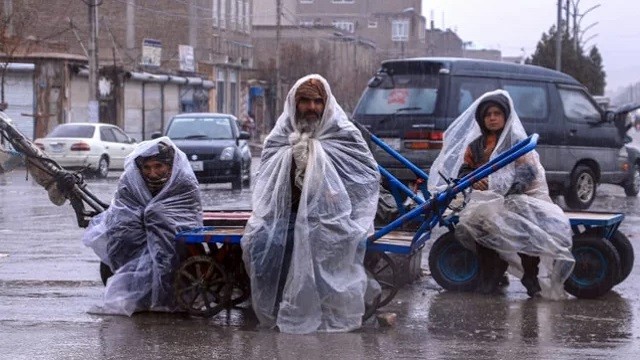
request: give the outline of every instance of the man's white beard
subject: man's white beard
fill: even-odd
[[[317,119],[309,119],[305,117],[301,116],[297,118],[295,123],[296,131],[298,132],[302,134],[302,133],[313,134],[317,129],[319,125],[320,119],[316,118]]]

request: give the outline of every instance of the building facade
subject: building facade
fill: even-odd
[[[34,0],[5,0],[0,5],[7,24],[2,44],[10,43],[11,39],[23,39],[20,51],[10,52],[5,45],[0,50],[3,61],[12,63],[33,62],[35,58],[59,58],[58,53],[85,60],[66,64],[73,67],[69,74],[75,80],[63,83],[76,89],[85,86],[74,83],[87,81],[88,59],[92,47],[89,35],[89,8],[97,7],[97,27],[96,48],[98,53],[100,121],[114,123],[126,128],[128,122],[136,122],[132,136],[140,140],[148,138],[148,129],[162,127],[165,120],[176,112],[213,111],[231,113],[241,118],[247,107],[242,94],[252,71],[253,61],[253,48],[251,39],[253,0],[200,0],[178,1],[170,0],[80,1],[51,0],[46,2]],[[79,93],[69,88],[60,89],[63,96],[78,96],[65,102],[67,108],[58,109],[60,122],[86,120],[80,108],[72,108],[71,104],[82,104],[91,90],[87,88]],[[146,107],[138,113],[149,115],[133,116],[139,106]],[[38,103],[34,100],[35,112],[45,113],[44,109],[37,109]],[[34,86],[36,99],[41,86]],[[151,121],[150,126],[145,126],[143,121]]]
[[[330,26],[340,30],[346,35],[359,39],[364,39],[376,45],[378,60],[393,58],[424,56],[425,40],[425,18],[421,15],[422,9],[422,0],[396,0],[392,1],[378,0],[280,0],[282,8],[280,22],[284,26],[295,26],[309,28]],[[277,19],[274,1],[257,1],[255,7],[256,13],[261,15],[254,20],[255,26],[276,26]]]

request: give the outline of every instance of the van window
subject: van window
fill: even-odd
[[[376,87],[367,88],[355,112],[361,115],[387,115],[397,113],[401,113],[427,115],[433,114],[435,110],[438,97],[438,79],[437,75],[395,75],[384,80],[383,85]]]
[[[527,83],[517,84],[506,82],[503,87],[509,94],[514,102],[514,106],[519,118],[527,120],[540,121],[545,121],[548,117],[548,106],[546,84]]]
[[[452,89],[451,94],[455,96],[452,102],[454,107],[451,112],[453,117],[457,117],[469,107],[475,100],[486,92],[495,90],[499,88],[498,82],[494,79],[474,77],[454,77],[452,80]]]
[[[569,119],[583,122],[597,120],[601,119],[601,115],[599,111],[596,107],[589,99],[587,94],[583,90],[560,88],[558,89],[562,102],[565,115]]]

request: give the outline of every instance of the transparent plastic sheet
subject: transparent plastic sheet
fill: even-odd
[[[0,174],[11,171],[16,168],[24,164],[24,160],[22,155],[20,153],[10,149],[4,149],[0,144]]]
[[[138,311],[174,311],[173,273],[178,264],[174,239],[177,232],[195,227],[202,226],[202,208],[198,182],[184,153],[175,147],[169,138],[164,137],[140,143],[136,148],[125,160],[125,169],[120,178],[116,193],[108,209],[92,219],[83,237],[84,244],[93,249],[100,259],[115,272],[106,285],[103,304],[91,311],[95,313],[121,314],[129,316]],[[174,162],[171,176],[160,192],[154,198],[150,193],[134,161],[137,156],[149,156],[158,153],[157,143],[161,141],[170,144],[175,150]]]
[[[534,150],[501,169],[488,176],[490,191],[473,191],[469,202],[460,214],[459,222],[456,228],[456,237],[469,248],[476,249],[472,240],[497,251],[503,259],[509,262],[509,271],[521,279],[523,271],[518,253],[541,257],[539,277],[543,296],[554,299],[567,297],[562,285],[573,269],[574,261],[571,251],[572,235],[569,220],[560,207],[553,203],[549,198],[544,169],[540,163],[538,153]],[[447,185],[440,173],[448,178],[457,178],[464,159],[465,149],[474,140],[483,134],[475,118],[476,109],[483,99],[494,94],[501,94],[507,97],[512,110],[490,159],[507,150],[527,136],[518,116],[514,110],[513,102],[506,91],[497,90],[485,94],[478,99],[452,123],[445,132],[443,148],[431,167],[428,182],[429,190],[433,192],[445,189]],[[521,194],[510,194],[514,187],[519,187]]]
[[[376,164],[360,132],[349,120],[332,95],[326,81],[318,75],[311,75],[299,80],[288,94],[283,113],[265,141],[259,173],[256,177],[252,201],[253,212],[241,241],[245,265],[251,278],[252,299],[253,307],[262,325],[279,327],[280,331],[291,333],[308,333],[316,331],[347,331],[360,327],[364,308],[364,297],[368,282],[363,265],[367,234],[373,232],[373,222],[377,208],[380,176]],[[290,208],[292,183],[290,177],[295,142],[302,137],[290,135],[294,132],[295,103],[294,96],[299,85],[312,77],[322,80],[328,95],[326,105],[319,127],[308,140],[308,150],[301,197],[295,222],[293,254],[281,302],[277,304],[278,281],[282,270]],[[306,156],[298,156],[297,162]]]

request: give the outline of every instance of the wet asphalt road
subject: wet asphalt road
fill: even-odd
[[[403,288],[385,310],[398,314],[397,324],[392,327],[380,327],[375,320],[368,321],[360,331],[344,334],[289,335],[258,328],[250,310],[234,310],[228,315],[223,313],[212,319],[198,319],[172,314],[139,314],[132,317],[96,315],[90,313],[92,306],[100,303],[103,288],[99,278],[97,257],[80,243],[83,229],[78,228],[72,209],[68,204],[58,207],[49,202],[45,192],[30,180],[26,181],[24,170],[0,176],[0,359],[335,359],[396,359],[401,358],[480,359],[637,359],[640,355],[640,266],[637,261],[629,277],[601,299],[552,301],[528,298],[518,280],[514,278],[502,294],[492,296],[444,292],[428,275],[425,250],[422,265],[426,273],[416,282]],[[640,197],[626,198],[621,188],[606,185],[599,188],[599,195],[591,210],[624,212],[627,216],[620,228],[634,244],[636,258],[640,258]],[[205,208],[220,209],[244,209],[250,206],[250,189],[232,193],[229,184],[203,186]],[[88,180],[90,189],[102,199],[109,200],[115,189],[117,173],[106,180]]]

